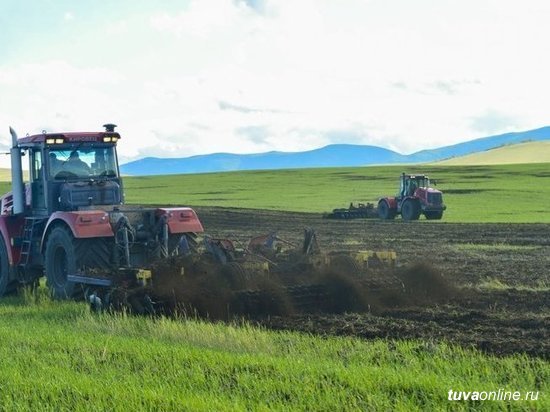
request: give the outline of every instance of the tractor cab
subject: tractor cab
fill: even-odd
[[[25,185],[26,205],[32,209],[34,215],[48,215],[56,211],[72,211],[100,205],[120,205],[123,201],[122,182],[120,178],[116,150],[116,145],[120,137],[114,130],[115,125],[107,124],[105,132],[93,133],[60,133],[29,136],[19,139],[18,146],[29,157],[29,182]]]
[[[413,196],[418,188],[430,188],[430,181],[428,176],[424,175],[409,175],[402,173],[401,177],[400,186],[400,190],[397,196],[401,198]]]

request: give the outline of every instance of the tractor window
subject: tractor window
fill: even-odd
[[[57,179],[85,178],[106,177],[118,177],[118,171],[114,146],[107,146],[103,147],[90,147],[71,149],[50,149],[49,153],[50,173],[50,177]]]
[[[41,179],[42,165],[42,154],[40,150],[33,150],[31,156],[31,172],[30,170],[31,177],[31,181],[36,181]]]

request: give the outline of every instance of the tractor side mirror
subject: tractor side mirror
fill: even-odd
[[[433,180],[432,183],[434,186],[437,186],[437,181],[435,180]]]

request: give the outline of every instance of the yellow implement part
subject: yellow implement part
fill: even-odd
[[[140,268],[136,274],[136,279],[146,281],[152,278],[152,272],[149,270],[141,269]]]
[[[397,262],[397,255],[395,251],[372,251],[369,250],[365,251],[360,251],[356,253],[353,257],[358,263],[365,265],[365,267],[369,267],[384,266],[395,267]]]

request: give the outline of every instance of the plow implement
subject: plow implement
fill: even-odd
[[[351,202],[348,208],[337,208],[332,210],[332,212],[323,214],[323,217],[329,219],[364,219],[377,218],[379,217],[377,208],[371,203],[358,203],[357,206],[352,203]]]
[[[368,310],[377,302],[379,293],[403,293],[404,284],[396,274],[397,259],[395,251],[377,251],[367,250],[355,252],[336,251],[324,253],[320,250],[315,232],[307,228],[304,233],[304,243],[298,246],[280,238],[274,233],[256,237],[249,241],[246,247],[236,247],[237,242],[227,239],[204,238],[204,249],[201,253],[179,256],[161,262],[153,269],[153,279],[148,295],[157,311],[170,312],[179,310],[213,318],[227,318],[233,315],[253,316],[260,315],[282,315],[296,313],[363,311]]]

